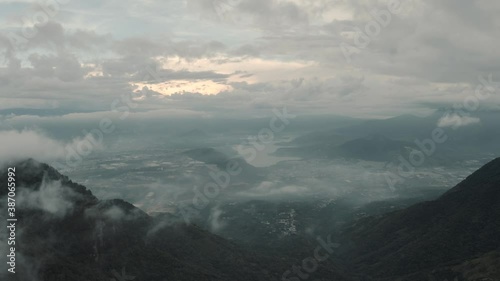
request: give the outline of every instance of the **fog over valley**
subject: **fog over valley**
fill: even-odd
[[[364,281],[500,281],[500,66],[499,1],[363,0],[146,0],[130,1],[0,0],[0,222],[0,279],[5,281]]]

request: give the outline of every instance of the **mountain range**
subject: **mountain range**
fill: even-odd
[[[77,281],[96,280],[112,280],[124,275],[132,280],[301,280],[283,277],[283,273],[306,257],[309,251],[317,246],[309,241],[288,245],[290,251],[281,251],[286,245],[276,248],[274,252],[255,251],[236,241],[230,241],[192,224],[169,220],[168,214],[152,217],[133,205],[120,199],[99,200],[85,187],[72,181],[48,165],[31,160],[13,163],[16,167],[18,234],[17,262],[18,272],[13,280],[73,280]],[[342,232],[338,249],[332,258],[320,264],[314,276],[315,280],[413,280],[500,280],[500,157],[487,164],[435,200],[418,203],[404,209],[354,220]],[[7,173],[0,174],[1,182],[7,182]],[[8,190],[0,189],[0,197],[4,198]],[[336,224],[335,220],[329,221],[327,213],[325,223]]]
[[[131,204],[122,200],[99,200],[85,187],[72,181],[50,166],[31,160],[16,163],[17,205],[17,272],[12,280],[82,281],[95,280],[113,280],[115,274],[119,274],[118,280],[139,280],[143,281],[184,280],[279,280],[283,272],[293,264],[295,260],[274,255],[262,256],[202,229],[196,225],[168,221],[168,216],[151,217]],[[339,280],[350,280],[341,276],[333,269],[326,267],[323,276],[337,276]],[[0,175],[1,182],[7,182],[8,175],[6,171]],[[4,198],[7,194],[7,189],[1,189],[0,197]]]
[[[390,213],[377,217],[371,217],[358,222],[343,234],[346,239],[344,256],[351,260],[353,269],[384,280],[500,280],[497,270],[489,267],[490,262],[498,268],[500,261],[500,158],[487,164],[437,199],[417,204],[403,210]]]

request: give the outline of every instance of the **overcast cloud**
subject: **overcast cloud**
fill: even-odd
[[[302,114],[329,113],[359,117],[385,117],[406,113],[421,114],[462,101],[473,93],[479,83],[478,77],[492,75],[493,81],[500,81],[500,51],[498,38],[500,2],[464,0],[429,1],[411,0],[344,1],[340,0],[240,0],[102,1],[16,1],[0,0],[0,109],[45,109],[68,113],[82,113],[113,110],[113,101],[127,95],[136,105],[137,112],[189,112],[193,114],[216,114],[230,112],[244,115],[260,109],[286,105],[294,112]],[[482,108],[499,108],[499,96],[493,96]],[[359,30],[366,32],[367,28],[374,33],[359,46]]]

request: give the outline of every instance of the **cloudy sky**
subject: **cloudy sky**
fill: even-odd
[[[450,107],[472,95],[480,82],[478,77],[491,75],[493,81],[500,81],[500,38],[497,33],[500,28],[500,1],[460,0],[427,1],[415,0],[290,0],[119,0],[82,1],[64,0],[0,0],[0,112],[16,109],[44,110],[50,114],[92,114],[116,111],[125,106],[136,112],[152,116],[237,114],[250,117],[286,105],[291,111],[301,114],[327,113],[359,117],[385,117],[403,114],[424,114],[441,107]],[[481,106],[499,108],[499,98],[493,97]]]

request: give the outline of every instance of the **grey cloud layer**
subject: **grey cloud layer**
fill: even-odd
[[[0,51],[4,60],[0,67],[0,108],[58,108],[76,112],[87,111],[110,111],[110,103],[124,95],[134,96],[133,82],[152,84],[177,80],[196,81],[211,81],[232,87],[216,96],[188,93],[165,97],[151,90],[144,90],[137,101],[141,110],[188,110],[217,113],[224,109],[247,113],[255,109],[285,104],[302,113],[332,112],[356,116],[389,116],[408,112],[419,113],[447,104],[451,106],[473,92],[479,75],[493,74],[494,80],[500,80],[500,50],[494,47],[499,39],[495,35],[500,23],[496,15],[500,8],[498,2],[470,1],[434,1],[400,0],[402,12],[392,16],[390,22],[347,62],[340,45],[345,44],[355,45],[352,32],[374,21],[371,12],[386,10],[388,1],[309,1],[191,0],[183,1],[136,3],[128,7],[109,0],[97,5],[65,4],[56,16],[37,28],[38,34],[22,47],[13,49],[7,34],[21,30],[22,25],[15,25],[16,13],[3,22],[9,24],[0,31]],[[277,75],[281,68],[267,76],[262,65],[277,62],[302,65],[289,74]],[[183,59],[188,63],[175,69],[163,68],[160,58]],[[226,68],[228,61],[239,61],[244,72]],[[105,20],[114,8],[119,8],[124,16]],[[195,66],[203,59],[208,67],[197,70]],[[493,96],[488,105],[494,108],[499,99]],[[9,7],[7,3],[1,3],[2,7]]]

